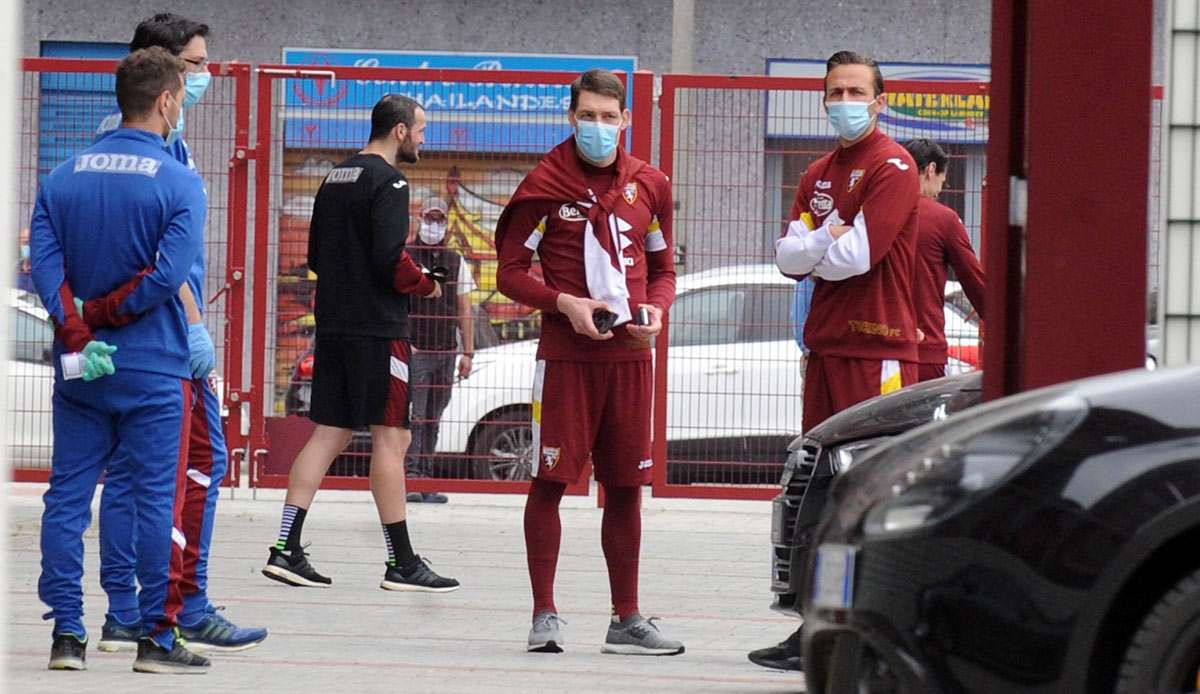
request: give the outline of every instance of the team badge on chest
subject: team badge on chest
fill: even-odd
[[[622,192],[622,196],[628,205],[632,206],[636,203],[638,196],[638,187],[636,182],[628,182],[625,186]]]
[[[855,169],[850,173],[848,181],[847,192],[852,192],[865,174],[865,169]]]

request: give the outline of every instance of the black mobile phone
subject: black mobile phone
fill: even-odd
[[[605,309],[595,309],[592,315],[594,324],[598,332],[602,334],[608,332],[613,328],[618,316],[614,313]]]
[[[446,282],[449,278],[449,269],[443,266],[435,266],[431,268],[423,268],[424,273],[428,275],[432,279],[440,284]]]

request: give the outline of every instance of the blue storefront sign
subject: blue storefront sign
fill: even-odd
[[[368,138],[371,107],[386,93],[406,94],[424,106],[428,120],[425,149],[435,151],[544,152],[568,136],[570,129],[565,116],[569,101],[569,86],[531,83],[501,84],[486,82],[486,72],[494,70],[553,71],[577,73],[596,67],[631,73],[637,68],[635,56],[599,56],[342,50],[328,49],[284,49],[285,64],[317,70],[334,66],[479,70],[480,81],[460,82],[360,80],[331,80],[321,76],[286,80],[284,138],[287,147],[342,148],[361,146]]]

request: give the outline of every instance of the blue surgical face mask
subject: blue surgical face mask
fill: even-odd
[[[861,137],[873,121],[869,109],[870,102],[852,101],[840,101],[831,103],[826,106],[830,124],[841,138],[848,141],[853,141]]]
[[[170,128],[168,132],[164,137],[166,146],[171,147],[181,136],[184,129],[184,114],[183,109],[181,106],[179,112],[176,124]]]
[[[617,147],[620,131],[619,126],[593,121],[582,121],[577,121],[576,134],[576,142],[581,153],[589,160],[593,162],[602,162],[612,156]]]
[[[199,73],[188,73],[186,79],[184,107],[188,108],[198,103],[205,93],[211,82],[211,74],[206,71]]]

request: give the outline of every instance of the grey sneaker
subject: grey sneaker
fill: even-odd
[[[604,644],[601,649],[602,653],[630,655],[677,655],[685,652],[684,646],[681,642],[667,638],[659,630],[653,618],[647,619],[638,613],[621,622],[611,621]]]
[[[559,653],[563,651],[562,646],[563,642],[560,630],[560,623],[564,623],[554,612],[543,612],[533,616],[533,623],[528,638],[528,652]]]

